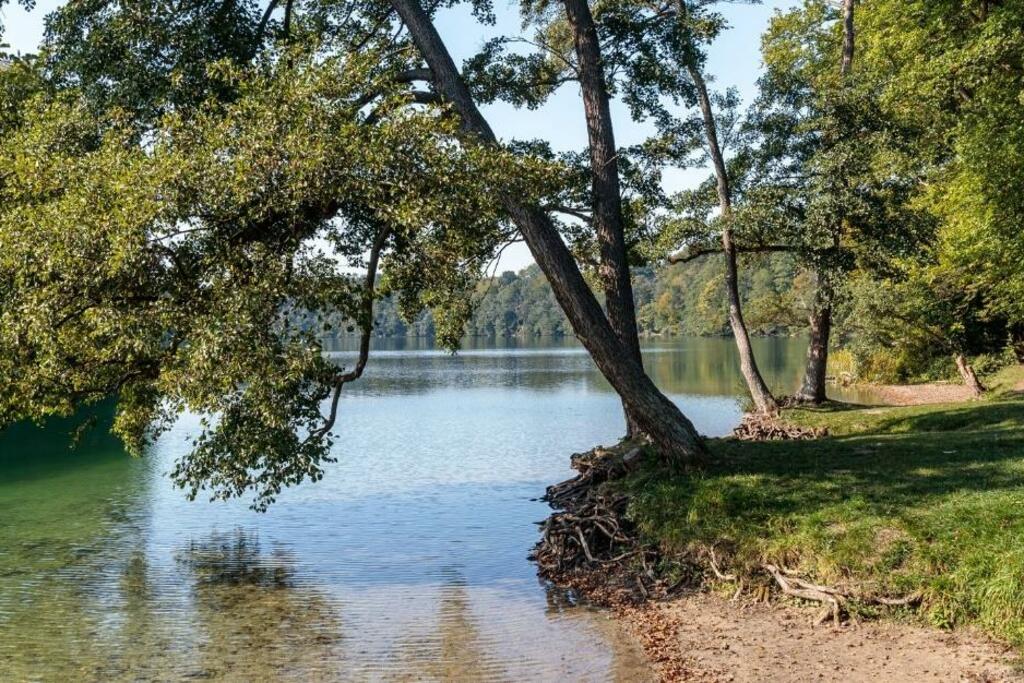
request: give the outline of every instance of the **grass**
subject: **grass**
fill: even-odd
[[[656,469],[643,470],[625,483],[634,496],[630,512],[643,533],[683,556],[712,545],[729,561],[728,569],[756,580],[762,561],[782,562],[822,582],[890,596],[921,590],[925,597],[918,614],[940,627],[973,624],[1019,648],[1024,648],[1024,394],[1013,390],[1024,378],[1024,367],[1012,367],[986,380],[994,390],[988,399],[966,403],[907,407],[833,405],[825,408],[786,411],[785,419],[797,423],[829,427],[831,437],[815,441],[750,443],[724,439],[711,442],[712,462],[700,475],[670,475]]]

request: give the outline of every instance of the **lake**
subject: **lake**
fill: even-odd
[[[146,681],[151,680],[468,680],[635,681],[648,676],[642,656],[603,613],[568,604],[563,595],[542,585],[527,557],[549,508],[538,500],[547,485],[570,476],[569,454],[615,441],[625,430],[619,401],[576,342],[471,343],[455,357],[415,341],[380,343],[362,380],[346,387],[336,432],[335,458],[322,481],[286,490],[267,514],[251,512],[248,499],[226,503],[190,502],[165,477],[175,459],[188,449],[197,420],[186,416],[141,459],[130,459],[102,427],[87,434],[76,450],[68,450],[68,422],[41,429],[19,425],[0,437],[0,669],[4,680]],[[645,342],[645,364],[654,379],[706,435],[726,435],[740,418],[743,387],[731,339],[677,339]],[[769,384],[780,393],[797,389],[806,346],[802,339],[755,339],[755,348]],[[342,364],[354,355],[343,349],[334,354]],[[109,420],[109,409],[98,411],[101,423]]]

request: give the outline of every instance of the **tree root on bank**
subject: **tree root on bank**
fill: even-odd
[[[549,487],[545,498],[556,510],[541,525],[541,537],[531,556],[537,563],[540,576],[558,586],[570,589],[593,604],[619,607],[668,598],[684,585],[694,586],[707,579],[738,584],[731,601],[739,600],[745,589],[745,580],[754,578],[743,573],[725,571],[716,548],[707,546],[698,549],[691,558],[692,571],[674,584],[655,572],[663,557],[659,546],[642,541],[635,526],[626,516],[629,498],[610,489],[605,483],[625,476],[637,468],[642,458],[642,445],[629,444],[615,449],[599,449],[572,456],[572,465],[579,473],[576,477]],[[821,624],[830,619],[838,627],[844,620],[857,621],[850,604],[889,607],[914,606],[924,598],[920,592],[901,597],[881,597],[814,583],[782,565],[764,563],[758,568],[772,578],[772,583],[749,581],[756,600],[768,602],[773,585],[785,595],[821,604],[824,609],[815,622]]]
[[[611,492],[601,484],[625,476],[639,466],[643,453],[642,445],[628,444],[614,450],[599,448],[572,457],[572,466],[580,473],[576,477],[548,488],[545,499],[557,510],[541,524],[542,537],[530,557],[537,562],[540,576],[560,586],[573,589],[593,603],[607,605],[636,604],[671,592],[671,587],[657,577],[655,567],[661,556],[657,546],[642,542],[632,522],[626,518],[629,497]]]
[[[900,598],[891,598],[865,595],[852,592],[845,592],[829,586],[816,584],[799,577],[796,572],[766,562],[762,567],[769,573],[784,594],[806,600],[824,604],[825,608],[816,621],[816,625],[823,624],[830,616],[836,628],[840,626],[844,615],[856,624],[856,618],[848,608],[849,601],[853,601],[863,604],[870,604],[884,606],[910,606],[919,603],[923,597],[919,591]]]
[[[824,603],[826,608],[816,621],[816,625],[820,625],[831,615],[835,626],[840,626],[846,598],[842,593],[830,587],[816,585],[794,576],[788,575],[776,566],[771,564],[764,564],[763,568],[772,576],[784,594],[806,600]]]
[[[739,440],[750,441],[795,440],[807,440],[821,438],[829,435],[826,427],[803,427],[784,423],[776,416],[757,413],[746,413],[740,424],[733,431],[733,436]]]

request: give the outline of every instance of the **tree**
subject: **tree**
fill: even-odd
[[[744,221],[758,226],[754,230],[788,246],[814,277],[817,289],[808,309],[810,336],[807,366],[798,398],[815,404],[824,400],[829,341],[833,325],[833,311],[850,275],[857,269],[890,278],[898,270],[897,261],[918,254],[931,243],[933,222],[911,202],[921,182],[923,173],[916,147],[916,133],[880,107],[882,83],[867,71],[851,71],[854,54],[854,5],[845,1],[838,13],[830,3],[811,0],[799,8],[775,17],[762,39],[766,70],[759,82],[759,95],[745,125],[750,137],[750,162],[746,171]]]
[[[53,19],[44,54],[48,83],[17,109],[0,147],[4,170],[0,193],[0,423],[74,412],[77,407],[113,395],[119,402],[115,430],[136,454],[186,409],[204,416],[193,450],[175,465],[175,479],[193,495],[206,488],[217,498],[255,491],[255,508],[268,506],[282,486],[322,476],[343,385],[359,377],[366,362],[374,298],[392,292],[405,310],[433,307],[441,341],[455,344],[470,309],[467,302],[481,270],[517,226],[522,229],[582,340],[666,458],[691,462],[704,450],[692,425],[627,355],[551,221],[537,206],[558,192],[562,167],[496,144],[421,8],[415,4],[411,27],[430,63],[436,90],[416,90],[425,70],[405,39],[392,33],[392,12],[377,2],[311,6],[301,14],[288,2],[282,23],[273,22],[275,2],[261,14],[246,4],[219,33],[200,30],[214,20],[203,3],[183,14],[128,11],[115,3],[71,4]],[[350,319],[362,329],[362,352],[354,369],[338,368],[325,359],[312,327],[292,325],[295,309]],[[131,71],[89,59],[81,44],[99,36],[138,57]],[[339,270],[336,255],[368,270],[361,282]]]
[[[1003,320],[1012,346],[1024,338],[1024,271],[1020,267],[1024,253],[1020,226],[1024,220],[1024,179],[1019,168],[1024,144],[1020,96],[1024,86],[1024,10],[1019,3],[976,0],[965,2],[898,2],[880,0],[862,17],[861,30],[864,64],[884,86],[880,103],[893,116],[920,131],[916,143],[927,181],[916,201],[937,219],[943,262],[971,276],[969,283],[986,318]]]
[[[693,462],[702,455],[704,448],[692,425],[672,402],[657,390],[642,368],[623,347],[550,218],[536,205],[532,205],[507,192],[499,196],[504,207],[518,227],[539,266],[544,273],[578,337],[590,353],[598,367],[620,395],[637,424],[652,440],[667,460],[687,463]],[[434,87],[457,111],[467,129],[485,146],[494,147],[498,141],[486,120],[482,116],[428,14],[416,0],[392,0],[391,4],[397,11],[431,72]]]
[[[604,292],[609,321],[623,346],[636,362],[642,366],[635,306],[625,239],[625,229],[619,175],[618,155],[610,110],[610,99],[606,82],[598,32],[587,0],[564,0],[565,12],[574,42],[588,131],[592,181],[591,191],[593,224],[600,250],[601,262],[598,271]],[[639,425],[626,407],[628,431],[632,434]]]
[[[809,318],[810,337],[804,378],[795,398],[813,404],[822,404],[826,399],[826,385],[828,356],[832,325],[832,312],[835,289],[829,273],[819,269],[817,273],[818,287]],[[841,86],[845,86],[852,68],[855,48],[855,0],[842,0],[842,44],[840,67]],[[846,220],[840,208],[833,231],[833,245],[838,247],[842,239],[843,224]],[[839,181],[849,183],[847,178]]]
[[[411,91],[395,77],[399,67],[381,43],[326,58],[312,51],[290,50],[282,57],[252,67],[221,61],[208,64],[208,78],[223,81],[206,99],[151,117],[158,107],[114,108],[102,115],[90,90],[63,86],[28,99],[0,145],[4,173],[0,197],[0,423],[72,413],[79,407],[115,395],[118,405],[115,430],[136,454],[186,409],[204,416],[193,450],[175,465],[174,478],[194,495],[206,488],[217,498],[254,491],[256,508],[266,507],[283,486],[321,476],[342,386],[358,377],[366,361],[366,340],[355,368],[337,368],[323,356],[315,333],[293,327],[286,312],[294,307],[346,316],[368,332],[378,263],[384,266],[389,287],[403,296],[440,301],[472,282],[507,230],[506,219],[489,198],[499,191],[526,197],[547,184],[545,167],[492,148],[458,146],[456,122],[434,107],[410,109]],[[352,264],[367,266],[367,281],[355,283],[317,243],[325,241]],[[459,190],[446,193],[438,177],[448,178]],[[331,409],[325,418],[319,408],[330,397]]]
[[[588,136],[587,169],[583,168],[579,154],[563,154],[560,158],[576,168],[569,191],[547,203],[551,211],[568,217],[572,224],[556,223],[564,235],[568,237],[578,259],[592,270],[603,294],[608,320],[627,352],[642,366],[626,233],[628,229],[621,169],[622,152],[616,145],[610,106],[610,66],[603,55],[604,47],[589,4],[586,0],[565,0],[561,3],[521,2],[524,24],[537,32],[530,43],[537,50],[532,54],[511,53],[506,49],[512,42],[523,42],[506,36],[492,41],[467,64],[467,83],[481,101],[502,99],[520,106],[538,106],[566,82],[579,83]],[[640,431],[626,406],[627,429],[629,433]],[[597,256],[589,257],[592,246]]]
[[[756,407],[761,412],[770,413],[777,410],[777,404],[757,367],[742,309],[737,258],[740,249],[735,241],[732,182],[720,138],[719,122],[703,70],[705,58],[703,47],[719,33],[723,26],[722,17],[706,8],[709,3],[672,0],[663,3],[625,2],[611,4],[600,20],[607,30],[609,43],[614,45],[612,61],[623,68],[622,86],[625,99],[638,118],[652,118],[659,127],[662,139],[653,145],[666,147],[664,154],[669,160],[686,165],[693,164],[692,154],[695,147],[702,149],[714,172],[718,216],[707,229],[719,236],[725,263],[724,281],[731,329],[738,348],[742,373]],[[695,106],[699,115],[681,121],[670,113],[666,101]]]

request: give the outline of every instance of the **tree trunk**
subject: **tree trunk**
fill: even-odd
[[[587,0],[564,0],[566,14],[573,37],[579,72],[588,135],[591,166],[593,223],[600,251],[599,277],[605,296],[605,305],[609,321],[620,341],[637,363],[642,364],[634,300],[625,239],[618,160],[599,38]],[[628,433],[633,434],[638,426],[624,403]]]
[[[825,286],[819,282],[819,289],[811,312],[809,316],[810,336],[804,378],[796,399],[800,401],[818,405],[826,401],[826,385],[828,350],[832,321],[831,297],[829,292],[823,290]]]
[[[661,393],[619,340],[550,218],[538,207],[522,203],[518,198],[506,194],[498,198],[518,227],[578,337],[591,355],[600,370],[619,394],[643,432],[649,435],[666,460],[687,465],[699,461],[705,452],[705,446],[691,423],[671,401]],[[436,87],[461,116],[466,130],[476,135],[483,144],[498,144],[495,135],[475,104],[452,59],[431,20],[418,0],[390,0],[433,74]]]
[[[752,349],[749,334],[743,318],[740,297],[736,247],[733,242],[731,195],[727,171],[717,136],[717,129],[706,83],[698,67],[691,63],[686,66],[694,83],[703,119],[709,152],[715,170],[722,225],[722,243],[726,265],[726,284],[729,310],[729,320],[739,354],[742,373],[758,412],[768,414],[777,412],[778,404],[760,374]]]
[[[843,0],[843,34],[842,57],[840,72],[843,77],[847,76],[852,68],[852,64],[854,55],[855,39],[854,6],[855,0]]]
[[[985,392],[985,388],[981,383],[972,367],[963,354],[956,354],[954,358],[958,371],[964,383],[971,391],[975,397],[979,397]]]
[[[804,378],[796,399],[814,404],[820,404],[826,400],[826,379],[828,356],[828,346],[832,323],[831,289],[823,283],[823,273],[819,270],[818,277],[819,283],[813,310],[810,315],[810,337]],[[843,38],[840,69],[841,76],[845,79],[852,69],[855,45],[854,0],[843,0]],[[840,219],[833,238],[833,245],[837,250],[841,243],[841,235],[844,223]]]

